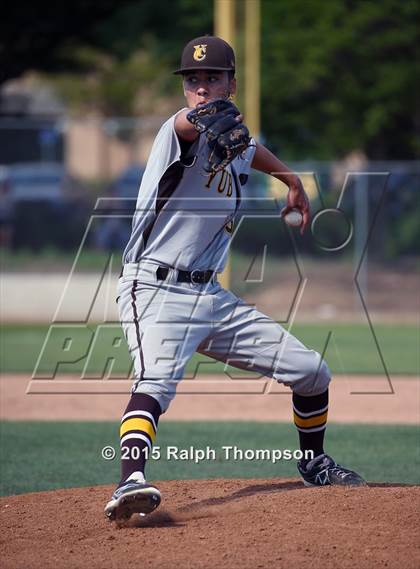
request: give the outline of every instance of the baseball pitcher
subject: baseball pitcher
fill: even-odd
[[[122,418],[120,429],[121,455],[121,479],[104,512],[111,521],[128,519],[133,513],[148,514],[159,505],[161,498],[159,490],[145,481],[145,466],[156,438],[159,418],[169,407],[188,362],[196,351],[223,362],[273,378],[291,388],[294,419],[302,452],[312,451],[314,459],[300,461],[297,466],[306,486],[341,485],[360,486],[366,483],[357,473],[341,466],[324,452],[324,437],[327,420],[330,371],[318,353],[306,347],[277,323],[221,286],[216,278],[226,263],[234,218],[243,195],[251,168],[273,175],[288,186],[287,203],[281,215],[296,211],[302,215],[301,232],[305,230],[310,220],[309,202],[299,178],[266,148],[251,137],[240,112],[230,99],[236,92],[235,56],[231,47],[219,37],[205,36],[190,41],[183,50],[180,67],[175,73],[181,75],[187,105],[164,123],[155,139],[141,183],[129,241],[123,255],[123,269],[118,284],[117,299],[121,323],[134,361],[135,379],[130,400]]]

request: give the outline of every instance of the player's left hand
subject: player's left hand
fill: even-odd
[[[287,205],[281,210],[281,216],[283,217],[291,211],[297,209],[302,215],[302,222],[300,230],[300,233],[303,234],[310,221],[310,207],[309,200],[306,194],[300,179],[297,176],[289,185],[289,190],[287,196]]]

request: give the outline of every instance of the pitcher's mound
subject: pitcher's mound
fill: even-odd
[[[305,489],[300,481],[273,479],[269,480],[222,480],[166,481],[157,484],[162,493],[162,505],[156,512],[144,518],[134,517],[126,527],[119,529],[104,518],[103,509],[114,488],[105,486],[46,492],[0,498],[2,568],[117,568],[136,567],[171,569],[228,567],[234,569],[321,567],[325,569],[393,567],[416,568],[420,566],[418,509],[420,502],[420,486],[374,484],[368,488],[343,489],[330,487]]]

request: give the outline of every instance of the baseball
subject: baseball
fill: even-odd
[[[290,226],[294,227],[298,227],[302,224],[303,218],[302,214],[297,210],[296,209],[287,213],[284,217],[285,222]]]

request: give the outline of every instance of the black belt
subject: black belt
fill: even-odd
[[[178,270],[177,273],[177,282],[184,282],[196,284],[201,284],[208,283],[212,279],[216,272],[210,270],[204,271],[195,270],[190,272],[186,271]],[[156,274],[158,280],[166,280],[169,272],[169,269],[165,267],[158,267]]]

